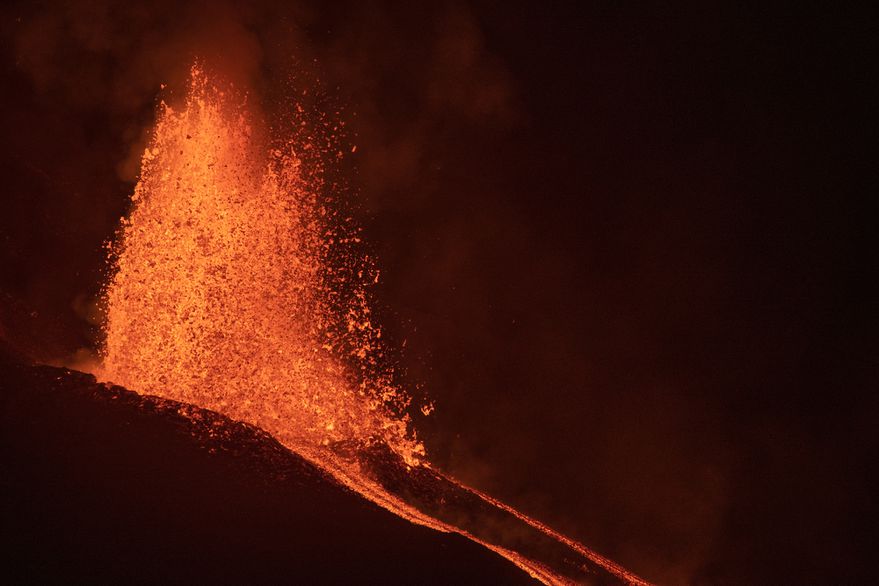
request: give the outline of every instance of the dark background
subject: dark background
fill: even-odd
[[[399,346],[409,385],[436,401],[436,413],[416,422],[436,464],[547,522],[649,579],[664,583],[865,583],[876,485],[877,433],[874,259],[875,190],[870,188],[875,20],[837,6],[789,11],[716,5],[686,8],[659,3],[583,3],[575,8],[522,3],[444,2],[412,9],[404,3],[258,4],[245,9],[227,3],[165,2],[141,6],[98,2],[12,4],[2,11],[2,192],[0,280],[4,304],[28,308],[27,327],[4,322],[0,333],[44,360],[71,363],[97,345],[95,300],[105,271],[103,246],[126,209],[161,82],[180,87],[194,53],[225,64],[231,77],[254,87],[271,111],[285,106],[272,98],[291,69],[316,83],[350,123],[347,140],[358,147],[344,170],[383,277],[376,293],[389,336]]]

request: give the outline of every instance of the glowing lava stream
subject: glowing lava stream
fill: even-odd
[[[371,323],[366,285],[375,279],[368,262],[344,252],[351,238],[323,199],[323,166],[328,147],[309,124],[298,125],[299,135],[278,144],[233,89],[214,86],[199,67],[193,67],[189,94],[182,109],[161,104],[153,139],[145,150],[130,217],[123,219],[119,242],[111,251],[114,272],[106,288],[106,338],[98,377],[136,391],[194,404],[261,427],[291,450],[312,461],[349,488],[406,519],[442,531],[456,531],[486,546],[545,583],[574,583],[580,570],[565,573],[472,527],[444,522],[427,500],[417,503],[394,494],[380,476],[390,470],[410,483],[410,472],[431,470],[404,414],[409,398],[392,384],[392,372],[382,364],[381,331]],[[618,566],[507,506],[433,471],[420,477],[423,486],[460,492],[491,516],[504,515],[564,548],[583,568],[595,566],[622,583],[645,583]],[[361,456],[377,445],[391,452],[390,464],[377,464]]]

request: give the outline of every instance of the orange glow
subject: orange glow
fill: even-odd
[[[134,193],[132,213],[123,222],[120,246],[115,252],[115,273],[106,290],[107,319],[102,378],[136,390],[203,406],[261,427],[293,449],[329,445],[342,441],[384,441],[413,464],[423,455],[423,448],[407,430],[407,418],[391,414],[406,406],[406,397],[390,384],[390,374],[377,366],[379,330],[372,325],[363,282],[353,281],[344,269],[359,259],[342,259],[340,267],[326,261],[338,253],[338,228],[331,213],[318,202],[323,185],[319,167],[300,154],[318,150],[316,144],[295,138],[277,146],[231,88],[220,89],[209,82],[201,69],[193,67],[190,92],[182,110],[161,104],[156,130],[143,156],[141,176]]]

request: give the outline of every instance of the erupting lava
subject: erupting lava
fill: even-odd
[[[188,100],[180,111],[162,103],[154,135],[143,156],[141,176],[133,197],[134,208],[123,226],[115,273],[106,291],[107,321],[102,377],[133,389],[207,407],[264,428],[290,447],[325,446],[341,441],[384,441],[413,464],[424,450],[409,434],[405,416],[397,415],[406,398],[390,384],[390,375],[375,367],[380,331],[370,323],[362,269],[359,276],[327,261],[340,237],[331,213],[318,202],[322,185],[319,164],[303,155],[318,149],[304,137],[273,147],[267,129],[226,91],[210,84],[202,70],[194,66]]]
[[[579,582],[646,584],[611,562],[507,506],[431,469],[405,415],[409,397],[394,386],[391,370],[382,364],[381,330],[371,323],[366,286],[376,279],[367,259],[352,255],[346,246],[354,238],[324,200],[323,159],[327,155],[302,123],[298,134],[279,141],[232,88],[220,89],[197,66],[192,68],[190,92],[180,110],[162,103],[153,137],[145,152],[129,218],[123,220],[119,243],[111,249],[115,271],[106,288],[106,339],[98,377],[138,391],[204,407],[263,428],[289,449],[311,460],[347,486],[404,518],[444,531],[456,531],[492,549],[546,583]]]

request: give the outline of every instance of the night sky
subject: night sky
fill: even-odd
[[[0,11],[2,43],[0,294],[6,307],[26,308],[27,325],[3,323],[3,335],[39,359],[67,363],[99,342],[94,305],[106,270],[103,247],[126,210],[161,83],[181,84],[194,54],[226,65],[230,77],[250,87],[269,113],[282,114],[291,71],[349,124],[345,141],[358,145],[341,172],[383,277],[375,292],[382,319],[413,393],[436,401],[436,412],[416,422],[434,463],[587,544],[649,580],[671,584],[869,583],[867,528],[876,493],[877,349],[875,338],[875,190],[868,188],[876,68],[875,21],[837,6],[789,11],[708,4],[692,9],[657,3],[594,2],[550,9],[540,3],[436,2],[430,8],[394,2],[258,3],[244,10],[229,3],[167,2],[137,6],[106,2],[13,3]]]

